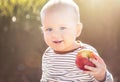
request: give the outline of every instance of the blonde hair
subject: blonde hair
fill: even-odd
[[[77,4],[72,0],[50,0],[46,3],[48,4],[45,4],[43,8],[41,9],[40,16],[42,21],[42,17],[43,17],[45,12],[47,12],[45,11],[50,9],[48,8],[52,8],[56,6],[63,5],[73,8],[74,12],[76,16],[77,21],[79,24],[80,20],[80,17],[79,8]]]

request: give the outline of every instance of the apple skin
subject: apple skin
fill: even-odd
[[[88,59],[93,58],[97,60],[98,60],[98,56],[92,51],[88,49],[83,49],[81,50],[80,51],[76,56],[76,61],[75,62],[78,68],[81,68],[79,69],[86,71],[90,71],[86,69],[83,67],[86,65],[94,67],[96,67],[95,64],[94,64]]]

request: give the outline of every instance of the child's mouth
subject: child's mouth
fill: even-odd
[[[56,44],[59,44],[63,42],[62,40],[60,41],[52,41]]]

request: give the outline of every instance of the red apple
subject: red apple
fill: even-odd
[[[95,64],[94,64],[88,59],[93,58],[97,60],[98,58],[98,56],[92,51],[88,49],[83,49],[81,50],[80,51],[77,55],[76,58],[76,63],[77,67],[83,70],[88,71],[88,70],[84,68],[85,65],[92,66],[92,67],[96,67]]]

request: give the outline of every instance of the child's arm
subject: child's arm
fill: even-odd
[[[91,63],[92,61],[96,66],[97,67],[85,66],[86,70],[87,69],[91,71],[83,71],[86,73],[93,75],[96,79],[97,80],[101,82],[113,82],[113,77],[112,76],[108,71],[106,67],[106,65],[104,61],[102,59],[101,57],[99,61],[98,61],[94,59],[91,59]]]

